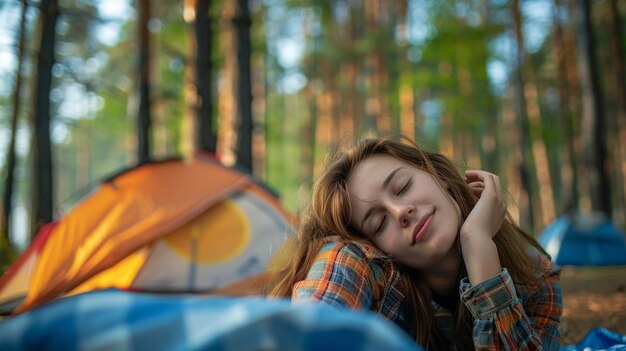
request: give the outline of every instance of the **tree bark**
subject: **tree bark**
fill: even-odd
[[[523,152],[527,152],[529,146],[532,151],[532,162],[529,157],[523,157],[525,161],[522,182],[526,182],[526,188],[529,194],[530,204],[536,206],[536,211],[532,207],[528,209],[532,214],[532,224],[534,228],[542,228],[555,218],[555,214],[550,167],[542,130],[541,106],[538,89],[530,58],[526,53],[522,29],[522,18],[518,0],[513,2],[513,12],[517,50],[517,81],[516,90],[518,107],[524,110],[519,112],[522,133],[525,134],[522,138]],[[533,179],[537,181],[536,193],[531,184],[530,172],[532,168],[535,172]]]
[[[578,17],[580,22],[579,39],[579,68],[582,93],[583,113],[583,126],[582,130],[586,177],[591,201],[592,209],[610,215],[611,211],[610,186],[608,174],[609,162],[605,143],[606,137],[604,109],[595,56],[595,43],[592,30],[591,15],[591,0],[579,0]]]
[[[196,82],[198,99],[197,104],[197,123],[199,127],[198,141],[200,150],[212,153],[216,153],[216,134],[213,125],[213,121],[212,112],[213,108],[212,89],[212,69],[213,67],[211,59],[212,45],[212,25],[210,17],[210,8],[211,4],[210,0],[196,0],[195,7],[195,12],[196,16],[195,21],[196,57]]]
[[[151,149],[150,135],[151,131],[151,105],[150,96],[151,92],[150,81],[151,64],[150,55],[150,34],[148,28],[148,24],[151,14],[151,7],[150,0],[138,0],[138,14],[137,27],[139,54],[138,66],[139,78],[138,87],[139,103],[137,121],[138,164],[142,164],[150,161]]]
[[[568,81],[567,63],[566,56],[567,51],[563,29],[563,25],[560,20],[558,13],[561,6],[560,0],[554,0],[553,5],[554,18],[553,39],[553,46],[557,64],[557,88],[559,96],[559,101],[560,123],[563,133],[564,142],[561,148],[560,197],[561,208],[560,213],[566,213],[578,208],[578,190],[577,163],[573,125],[574,115],[571,110],[569,101],[571,97],[571,88]]]
[[[525,85],[522,74],[522,64],[524,56],[524,50],[521,19],[521,14],[519,6],[519,0],[513,0],[512,7],[514,31],[516,39],[516,56],[517,60],[516,74],[514,86],[515,92],[515,113],[520,135],[520,150],[521,156],[519,165],[517,166],[520,180],[520,225],[528,229],[533,228],[534,224],[534,218],[531,204],[533,198],[529,171],[531,163],[528,151],[530,148],[530,140],[528,128],[525,95],[524,96]]]
[[[386,52],[389,58],[388,71],[388,94],[387,92],[391,126],[392,137],[397,138],[401,131],[400,110],[400,84],[399,79],[401,73],[399,55],[398,51],[400,50],[396,40],[395,33],[397,32],[398,20],[397,5],[390,8],[390,23],[386,23],[388,29],[389,41],[385,46],[387,48]]]
[[[50,133],[50,94],[52,83],[52,70],[55,60],[55,30],[59,12],[58,0],[42,0],[39,9],[41,21],[39,51],[37,57],[37,76],[35,86],[35,105],[33,139],[33,160],[34,164],[33,175],[34,180],[33,184],[31,205],[33,209],[31,220],[31,240],[35,236],[40,226],[45,223],[51,222],[53,218],[53,180]]]
[[[235,78],[237,120],[238,122],[237,147],[237,163],[246,168],[252,172],[252,134],[253,130],[252,107],[251,77],[250,62],[251,51],[250,36],[251,19],[250,17],[248,0],[237,0],[235,15],[233,19],[236,33],[237,67]]]
[[[626,74],[624,54],[624,49],[622,45],[622,26],[617,3],[617,0],[609,0],[609,10],[611,26],[611,44],[612,48],[613,64],[615,68],[616,82],[616,96],[618,113],[615,117],[612,127],[613,132],[614,158],[616,165],[614,172],[616,188],[616,205],[615,212],[623,223],[615,223],[623,225],[625,221],[626,200],[626,191],[625,187],[626,171]]]
[[[539,211],[536,212],[536,227],[544,227],[555,218],[554,200],[550,168],[548,160],[548,154],[543,135],[543,122],[541,116],[541,104],[539,100],[539,94],[538,87],[535,76],[529,61],[530,57],[525,57],[524,71],[529,80],[526,86],[525,93],[526,101],[529,106],[527,110],[528,122],[532,125],[531,129],[536,133],[530,133],[535,168],[536,178],[538,182],[538,195],[540,203]]]

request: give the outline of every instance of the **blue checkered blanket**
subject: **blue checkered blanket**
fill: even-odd
[[[23,314],[0,322],[0,350],[204,350],[227,351],[264,350],[362,350],[366,351],[391,350],[414,351],[421,350],[411,339],[392,323],[368,312],[339,309],[319,304],[304,304],[294,305],[284,300],[268,300],[258,297],[210,297],[194,295],[165,295],[119,291],[112,289],[92,292],[60,299]]]

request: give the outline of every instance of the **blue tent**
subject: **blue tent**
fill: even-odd
[[[601,327],[590,330],[579,344],[561,346],[559,351],[581,351],[594,350],[617,351],[626,351],[626,335],[617,333],[611,330]]]
[[[539,242],[546,251],[552,256],[552,260],[560,265],[591,266],[626,265],[626,236],[608,219],[604,216],[599,214],[574,214],[561,216],[547,227],[539,237]]]

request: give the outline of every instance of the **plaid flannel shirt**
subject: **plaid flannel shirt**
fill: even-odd
[[[506,268],[497,275],[472,287],[466,276],[461,280],[459,288],[462,300],[474,316],[473,337],[475,350],[558,350],[560,346],[559,322],[562,311],[562,299],[559,281],[560,268],[534,249],[529,252],[538,265],[541,282],[538,286],[515,286]],[[387,256],[375,247],[365,242],[347,242],[333,241],[324,245],[318,254],[305,280],[295,283],[292,298],[293,302],[308,301],[317,301],[336,306],[371,310],[403,327],[405,319],[403,305],[404,295],[399,286],[399,272],[394,267]],[[452,314],[432,300],[434,316],[445,335],[452,337]]]

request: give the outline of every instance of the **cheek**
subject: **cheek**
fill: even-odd
[[[461,220],[461,211],[460,207],[456,201],[452,201],[455,210],[455,214],[456,214],[459,221]]]
[[[375,237],[369,237],[368,239],[377,247],[381,250],[386,253],[388,253],[389,247],[389,240],[387,239],[383,236],[377,236]]]
[[[395,235],[391,233],[387,233],[378,236],[371,241],[381,250],[388,255],[393,256],[397,254],[400,248],[400,241],[399,235]]]
[[[463,220],[461,214],[461,210],[459,205],[455,202],[453,202],[455,211],[455,222],[457,225],[457,229],[458,231],[461,227]]]
[[[448,199],[448,204],[450,219],[452,221],[460,228],[462,221],[461,210],[459,205],[453,198],[450,194],[446,194]]]

